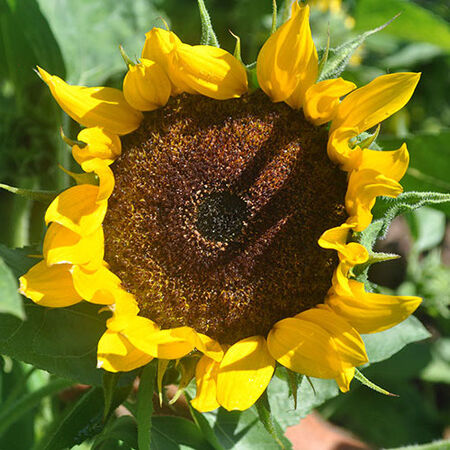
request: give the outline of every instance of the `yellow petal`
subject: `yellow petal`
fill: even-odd
[[[178,359],[188,354],[194,349],[196,340],[195,331],[188,327],[181,327],[164,330],[159,330],[153,322],[147,319],[143,320],[144,318],[137,316],[123,332],[133,345],[148,354],[161,359]]]
[[[180,80],[175,83],[170,74],[171,71],[169,67],[172,53],[178,46],[182,44],[181,40],[172,32],[159,28],[153,28],[150,32],[146,33],[146,38],[142,54],[142,58],[154,61],[162,67],[171,80],[172,88],[171,95],[176,95],[183,92],[192,93],[196,92]]]
[[[195,373],[197,389],[196,396],[191,402],[192,406],[200,412],[206,412],[214,410],[220,406],[216,399],[217,391],[217,377],[219,369],[219,363],[211,359],[204,355],[197,364]]]
[[[129,66],[129,70],[124,78],[123,87],[123,91],[126,101],[134,108],[141,111],[151,111],[165,105],[169,98],[171,91],[171,83],[167,75],[162,66],[155,62],[143,58],[139,64]]]
[[[333,342],[337,351],[341,357],[341,361],[342,367],[354,367],[368,362],[365,346],[363,341],[357,330],[353,328],[350,323],[337,314],[328,306],[323,304],[320,304],[315,307],[296,315],[295,318],[311,322],[321,327],[332,336]]]
[[[420,78],[420,73],[397,73],[380,76],[365,86],[358,89],[347,95],[338,108],[337,114],[331,125],[331,132],[340,127],[354,127],[358,130],[357,134],[365,131],[381,122],[402,108],[410,99]]]
[[[226,353],[221,363],[217,379],[217,399],[220,405],[229,410],[245,410],[252,406],[265,390],[271,380],[275,366],[275,362],[268,352],[267,345],[265,338],[261,336],[253,336],[248,338],[241,340],[231,346]]]
[[[292,17],[275,32],[264,44],[257,58],[257,76],[260,87],[274,102],[285,101],[293,108],[299,108],[303,105],[305,92],[316,80],[318,73],[318,59],[309,24],[309,6],[301,6],[295,1],[292,7]]]
[[[101,337],[98,343],[97,359],[98,361],[97,367],[112,372],[123,372],[130,371],[147,364],[154,358],[140,351],[130,344],[130,342],[123,336],[111,330],[107,330]]]
[[[329,292],[334,292],[342,296],[347,295],[351,295],[351,291],[349,283],[349,277],[348,279],[350,269],[353,268],[353,264],[350,264],[346,262],[340,261],[337,268],[334,272],[332,279],[332,287]]]
[[[349,391],[350,387],[350,383],[354,377],[355,373],[355,368],[353,367],[349,367],[351,368],[344,369],[336,378],[335,376],[335,380],[338,385],[340,390],[345,393]]]
[[[94,170],[98,177],[99,181],[99,188],[97,196],[97,203],[107,200],[111,195],[114,189],[115,183],[115,179],[112,170],[102,162],[97,165],[93,167]]]
[[[358,339],[357,333],[347,323],[343,325],[339,320],[334,326],[326,324],[327,328],[317,323],[313,316],[305,320],[297,317],[284,319],[275,324],[268,336],[268,345],[271,355],[281,364],[293,371],[306,375],[321,378],[336,378],[343,370],[356,365],[363,364],[368,359],[365,355],[364,346]],[[319,319],[329,320],[329,315],[315,313]]]
[[[376,171],[387,177],[392,179],[398,182],[405,174],[409,163],[409,154],[405,142],[398,150],[392,151],[379,151],[367,149],[363,150],[361,163],[358,169],[360,170],[367,169],[371,169]]]
[[[70,269],[72,265],[62,264],[48,267],[45,261],[41,261],[30,269],[27,273],[20,278],[20,293],[42,306],[55,307],[66,307],[80,302],[82,299],[74,288]]]
[[[221,100],[238,97],[247,92],[248,88],[245,67],[234,56],[222,49],[215,47],[203,45],[191,46],[187,44],[181,44],[173,51],[169,72],[170,76],[175,85],[186,85],[196,92],[215,99]]]
[[[107,201],[102,201],[98,202],[97,199],[99,192],[99,186],[85,184],[72,187],[66,190],[57,196],[49,206],[46,212],[45,217],[46,224],[53,222],[59,223],[61,225],[80,235],[90,235],[100,227],[107,209]]]
[[[52,223],[46,233],[43,245],[43,255],[48,266],[55,264],[66,264],[89,265],[89,268],[98,267],[102,264],[104,253],[104,238],[102,226],[100,227],[91,234],[85,236],[81,236],[66,228],[56,223]]]
[[[221,346],[218,342],[207,336],[203,334],[197,332],[196,335],[197,336],[196,343],[196,348],[210,358],[218,362],[220,362],[223,358],[224,353]]]
[[[93,160],[97,160],[98,159],[109,165],[114,162],[117,157],[121,154],[121,142],[119,137],[115,134],[111,133],[100,127],[92,127],[81,130],[77,137],[78,140],[87,144],[86,146],[82,147],[75,145],[72,148],[72,154],[74,158],[84,171],[89,172],[93,171],[89,164]]]
[[[81,297],[85,300],[93,303],[106,305],[113,304],[115,300],[117,290],[121,290],[120,286],[121,282],[119,278],[104,266],[99,267],[96,271],[91,271],[85,270],[82,266],[74,266],[72,269],[73,283],[76,290]]]
[[[306,119],[317,126],[324,124],[332,120],[336,114],[340,99],[340,98],[356,88],[355,84],[341,78],[335,79],[325,80],[312,85],[305,93],[305,102],[303,106],[303,109]]]
[[[368,257],[368,253],[364,246],[353,242],[347,244],[347,239],[350,229],[354,227],[357,224],[345,223],[340,226],[325,231],[319,239],[318,243],[322,248],[338,250],[340,260],[353,265],[360,264],[367,261]]]
[[[353,280],[349,280],[349,284],[351,289],[351,295],[342,296],[336,295],[332,295],[327,298],[326,303],[339,315],[345,318],[359,333],[373,333],[382,331],[392,327],[403,321],[413,313],[421,303],[422,299],[418,297],[408,296],[393,296],[381,294],[367,293],[364,289],[364,284]]]
[[[393,179],[385,177],[376,171],[368,169],[358,171],[355,171],[350,174],[345,201],[346,208],[349,215],[348,221],[356,223],[355,231],[362,231],[369,225],[372,219],[371,209],[373,208],[377,196],[397,197],[403,190],[400,184]]]
[[[142,114],[128,105],[121,91],[117,89],[106,87],[93,87],[73,86],[66,83],[60,78],[49,74],[44,70],[38,67],[39,72],[43,80],[49,87],[53,96],[61,108],[71,117],[80,124],[87,127],[91,127],[100,126],[113,133],[123,135],[130,133],[138,128],[143,118]]]
[[[358,146],[352,148],[349,144],[349,140],[358,135],[358,130],[355,128],[350,128],[340,127],[332,132],[329,137],[327,147],[327,152],[330,159],[335,163],[340,165],[342,170],[347,171],[351,171],[356,169],[361,165],[362,152],[361,148]]]

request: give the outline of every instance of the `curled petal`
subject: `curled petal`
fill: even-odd
[[[221,363],[217,379],[217,399],[220,405],[229,410],[245,410],[252,406],[255,402],[262,394],[271,380],[275,366],[275,361],[269,354],[265,338],[261,336],[254,336],[239,341],[231,346],[227,351]]]
[[[206,412],[214,410],[220,406],[216,398],[217,392],[217,377],[219,369],[219,363],[205,355],[204,354],[197,364],[195,374],[197,388],[196,397],[191,402],[192,406],[200,412]]]
[[[336,378],[335,376],[335,380],[341,392],[348,392],[350,388],[350,383],[352,380],[355,374],[355,367],[351,367],[344,369]]]
[[[97,203],[107,200],[111,195],[114,189],[115,184],[115,180],[114,175],[112,171],[108,166],[103,163],[99,163],[96,167],[94,166],[93,168],[98,177],[99,181],[99,187],[97,197]]]
[[[297,1],[292,4],[292,17],[275,32],[264,44],[257,58],[257,76],[260,87],[274,102],[285,101],[292,107],[298,109],[303,105],[305,93],[310,86],[316,81],[318,73],[318,59],[311,33],[309,22],[309,6],[300,6]]]
[[[398,150],[392,151],[380,151],[365,149],[362,152],[362,159],[358,170],[369,169],[375,170],[383,175],[398,182],[405,174],[409,164],[409,154],[405,142]]]
[[[395,73],[378,77],[367,85],[360,88],[347,95],[344,100],[340,103],[336,116],[331,125],[331,132],[339,128],[356,128],[359,134],[378,124],[405,106],[411,97],[420,78],[420,73]]]
[[[324,80],[309,87],[305,94],[305,102],[303,106],[303,109],[306,119],[317,126],[324,124],[332,120],[336,114],[340,99],[340,98],[356,88],[355,84],[338,77],[337,79]]]
[[[82,147],[75,145],[72,148],[72,155],[77,162],[82,167],[85,172],[91,172],[93,169],[90,164],[93,160],[95,161],[99,160],[109,165],[121,154],[121,142],[119,136],[108,131],[100,127],[92,127],[81,130],[77,137],[78,140],[87,144],[86,146]]]
[[[112,372],[123,372],[130,371],[145,365],[150,362],[153,358],[137,349],[122,335],[108,329],[101,337],[98,343],[97,358],[97,367]]]
[[[46,212],[45,217],[46,224],[51,222],[55,222],[63,226],[80,235],[87,235],[91,234],[98,229],[101,225],[107,210],[107,201],[97,201],[99,192],[99,187],[93,185],[85,184],[72,187],[66,190],[57,196],[49,206]]]
[[[350,139],[354,138],[358,133],[357,128],[348,128],[340,127],[332,132],[329,137],[327,147],[327,153],[330,159],[335,163],[340,165],[342,170],[349,171],[357,169],[361,163],[362,151],[360,147],[356,146],[352,148],[349,144]]]
[[[130,133],[138,128],[143,118],[142,114],[128,105],[121,91],[117,89],[106,87],[93,87],[73,86],[66,83],[59,77],[48,74],[45,70],[38,68],[40,74],[43,80],[49,87],[53,96],[63,110],[76,121],[82,125],[88,127],[100,126],[113,133],[120,135],[124,135]]]
[[[371,209],[374,205],[377,196],[397,197],[403,190],[400,184],[394,180],[385,176],[374,170],[364,169],[365,170],[355,171],[350,174],[345,201],[346,208],[349,215],[348,221],[356,223],[355,231],[362,231],[369,225],[372,219]]]
[[[143,58],[139,64],[129,66],[129,70],[124,78],[123,87],[123,91],[126,101],[134,108],[141,111],[152,111],[166,104],[171,93],[171,83],[167,75],[162,66],[155,62]]]
[[[154,357],[161,359],[178,359],[188,354],[194,349],[196,340],[195,331],[188,327],[181,327],[164,330],[160,330],[151,320],[138,316],[133,319],[122,333],[129,339],[131,343],[144,352]]]
[[[67,264],[88,265],[91,269],[101,266],[104,254],[104,238],[102,226],[89,235],[82,236],[56,223],[52,223],[46,233],[43,246],[43,254],[48,267],[57,264]]]
[[[342,296],[337,294],[331,295],[327,298],[326,302],[339,316],[344,317],[359,333],[373,333],[382,331],[392,327],[403,321],[413,313],[421,303],[422,299],[418,297],[410,296],[394,296],[381,294],[367,293],[364,289],[364,284],[353,280],[349,280],[349,285],[351,290],[350,294]]]
[[[241,95],[248,91],[246,69],[234,56],[222,49],[215,47],[204,45],[191,46],[186,44],[180,44],[172,54],[169,74],[175,85],[187,85],[194,91],[201,94],[218,100],[222,100],[241,96]]]
[[[116,291],[121,290],[121,281],[116,275],[103,266],[94,271],[87,270],[81,266],[74,266],[72,269],[72,273],[74,286],[79,295],[85,300],[96,304],[109,305],[114,303],[116,295]]]
[[[325,231],[319,239],[318,243],[322,248],[338,250],[340,260],[353,265],[360,264],[366,262],[368,258],[368,253],[365,247],[359,244],[352,242],[347,244],[347,239],[350,229],[356,225],[352,223],[345,223],[340,226]]]
[[[66,307],[80,302],[82,298],[74,288],[72,277],[70,270],[72,266],[67,264],[56,265],[48,267],[45,261],[41,261],[30,269],[27,273],[20,278],[20,287],[19,291],[25,296],[41,306],[54,307]]]

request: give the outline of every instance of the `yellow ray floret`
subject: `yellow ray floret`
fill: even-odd
[[[217,399],[221,406],[228,410],[244,410],[252,406],[265,390],[271,379],[275,368],[275,362],[273,357],[269,353],[265,338],[261,336],[253,336],[237,342],[228,349],[221,363],[217,379]]]
[[[44,260],[35,265],[24,275],[19,279],[20,283],[20,292],[41,306],[54,307],[66,307],[80,302],[82,298],[74,288],[70,270],[73,265],[65,264],[61,264],[48,267]]]
[[[309,6],[300,6],[296,0],[292,6],[292,17],[275,32],[264,44],[257,58],[257,76],[260,87],[274,102],[284,101],[297,110],[303,105],[305,93],[310,86],[315,83],[318,73],[318,61],[317,52],[313,42],[309,22]]]
[[[66,83],[60,78],[56,76],[48,74],[45,70],[38,68],[40,74],[43,80],[49,87],[53,96],[63,110],[76,121],[82,125],[88,127],[100,126],[115,134],[122,135],[127,134],[138,128],[143,117],[141,113],[130,106],[126,101],[121,91],[113,88],[105,87],[93,87],[73,86]]]
[[[217,378],[220,364],[204,354],[197,364],[195,374],[197,391],[196,389],[196,397],[191,402],[192,406],[201,412],[206,412],[214,410],[220,406],[217,400]]]
[[[359,333],[373,333],[382,331],[392,327],[403,321],[415,311],[422,301],[419,297],[409,296],[397,296],[369,293],[365,292],[364,288],[364,284],[353,280],[349,280],[349,284],[351,291],[350,295],[342,296],[337,295],[332,291],[326,302],[340,317],[344,317]]]
[[[171,94],[171,83],[163,67],[154,61],[142,58],[140,63],[135,65],[129,65],[129,69],[123,81],[123,91],[126,101],[134,108],[141,111],[152,111],[166,104]]]
[[[356,168],[359,162],[360,150],[358,146],[352,149],[349,145],[350,139],[378,124],[402,108],[410,99],[420,78],[420,73],[398,73],[380,76],[365,86],[350,93],[338,106],[336,115],[332,122],[330,130],[330,138],[328,146],[328,154],[333,161],[342,165],[343,170],[351,170]]]

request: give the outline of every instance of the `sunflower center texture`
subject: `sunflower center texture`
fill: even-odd
[[[283,103],[274,104],[261,92],[237,99],[217,101],[201,96],[184,95],[172,99],[166,107],[147,114],[140,128],[124,138],[122,155],[112,166],[116,183],[104,223],[105,239],[105,258],[113,272],[121,278],[124,288],[136,296],[142,315],[153,320],[163,328],[187,325],[223,343],[232,343],[251,335],[266,335],[275,322],[310,308],[324,301],[337,260],[334,252],[321,249],[316,242],[324,231],[345,221],[344,199],[346,188],[346,175],[330,162],[326,154],[327,132],[323,127],[315,127],[305,120],[301,111],[294,111]]]

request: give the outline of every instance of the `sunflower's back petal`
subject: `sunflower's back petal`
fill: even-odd
[[[298,109],[303,105],[305,92],[317,80],[318,70],[318,63],[317,52],[314,45],[309,24],[309,6],[301,6],[295,1],[292,7],[292,17],[275,32],[264,44],[257,58],[257,76],[260,87],[274,102],[285,101],[292,107]]]
[[[141,111],[152,111],[166,104],[171,93],[171,83],[166,73],[160,64],[150,60],[142,59],[140,63],[130,67],[124,79],[123,86],[123,91],[126,101],[134,108]]]
[[[219,363],[204,355],[197,364],[195,374],[197,388],[196,397],[191,402],[192,406],[200,412],[206,412],[214,410],[220,406],[216,398],[217,392],[217,377],[219,369]]]
[[[239,341],[231,346],[226,353],[221,363],[217,380],[217,399],[221,406],[228,410],[245,410],[252,406],[255,402],[262,394],[271,380],[275,366],[275,362],[268,352],[266,340],[261,336],[254,336]]]
[[[351,368],[344,369],[336,378],[335,376],[335,380],[341,392],[348,392],[350,388],[350,383],[354,377],[355,373],[355,368],[353,367],[349,367]]]
[[[106,213],[107,207],[107,201],[102,201],[98,202],[99,187],[93,185],[85,184],[72,187],[64,191],[55,198],[46,211],[45,218],[46,223],[55,222],[81,235],[88,235],[92,233],[99,227],[100,227]]]
[[[381,294],[367,293],[364,289],[364,284],[353,280],[348,280],[353,295],[347,296],[332,295],[325,301],[336,313],[347,320],[359,333],[373,333],[382,331],[391,328],[404,320],[412,314],[420,304],[422,300],[421,298],[412,296],[394,296]]]
[[[86,236],[81,236],[66,228],[56,223],[52,223],[46,233],[43,246],[43,253],[46,263],[50,266],[54,264],[64,264],[90,265],[90,267],[100,267],[102,263],[104,254],[104,239],[102,227],[100,227],[91,234]]]
[[[405,174],[409,164],[409,154],[405,142],[398,150],[390,151],[381,151],[366,149],[362,151],[362,159],[358,170],[369,169],[376,170],[385,176],[398,182]]]
[[[53,96],[63,110],[77,122],[84,126],[89,127],[100,126],[115,134],[122,135],[130,133],[138,128],[143,118],[142,114],[138,111],[132,108],[126,101],[121,91],[117,89],[106,87],[93,87],[73,86],[66,83],[60,78],[49,74],[41,68],[38,68],[42,78],[49,87]]]
[[[216,341],[209,337],[201,333],[197,333],[196,348],[203,353],[209,357],[219,363],[223,358],[224,353],[222,348],[220,344]]]
[[[333,121],[331,127],[331,131],[341,127],[354,127],[358,129],[358,134],[363,132],[381,122],[402,108],[410,99],[420,78],[420,73],[396,73],[381,76],[364,86],[347,95],[343,101],[339,105],[336,117]]]
[[[130,371],[147,364],[154,358],[136,349],[124,336],[111,330],[107,330],[101,337],[98,343],[97,358],[97,367],[112,372],[123,372]]]
[[[148,354],[161,359],[178,359],[188,354],[194,349],[196,340],[195,331],[188,327],[181,327],[164,330],[159,330],[152,321],[139,316],[134,318],[123,332],[133,345]]]
[[[72,277],[70,270],[72,266],[67,264],[56,265],[48,267],[45,261],[41,261],[30,269],[27,273],[20,277],[20,292],[25,296],[41,306],[54,307],[66,307],[80,302],[82,298],[74,288]]]
[[[336,114],[340,99],[344,95],[355,89],[357,85],[341,78],[333,79],[321,81],[309,87],[305,94],[305,101],[303,106],[303,110],[306,118],[312,123],[317,126],[324,124],[332,120]]]
[[[247,92],[247,76],[244,66],[234,56],[222,49],[213,46],[201,45],[192,46],[185,44],[180,44],[173,53],[173,57],[169,72],[172,80],[180,81],[188,86],[193,90],[201,94],[215,99],[221,100],[238,97]]]
[[[74,266],[72,270],[73,282],[76,290],[83,299],[92,303],[106,305],[114,304],[115,298],[116,296],[115,291],[120,290],[121,281],[118,277],[104,266],[99,267],[96,271],[91,271],[87,270],[81,266]]]

